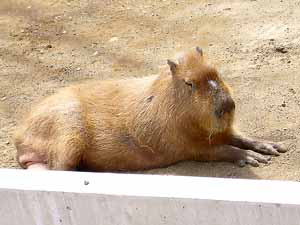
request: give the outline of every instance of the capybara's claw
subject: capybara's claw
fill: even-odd
[[[262,142],[258,142],[257,144],[256,142],[254,149],[253,150],[257,151],[255,152],[260,152],[266,154],[277,156],[279,156],[281,152],[282,153],[286,152],[287,150],[280,146],[280,145],[273,143]]]
[[[260,162],[261,163],[268,164],[268,163],[271,159],[271,157],[269,156],[265,156],[259,153],[255,152],[251,150],[246,150],[242,155],[242,159],[238,160],[238,165],[242,167],[246,165],[247,164],[252,165],[250,166],[258,167]]]

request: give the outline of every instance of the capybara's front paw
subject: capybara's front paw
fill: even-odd
[[[260,162],[261,163],[267,164],[271,159],[271,157],[269,156],[265,156],[259,153],[255,152],[251,150],[244,150],[246,151],[241,151],[241,156],[239,160],[237,161],[238,165],[242,167],[248,164],[252,166],[257,167],[258,167]]]
[[[266,154],[278,156],[281,154],[279,153],[283,153],[287,151],[288,150],[279,145],[274,143],[268,142],[256,142],[254,145],[254,151]]]

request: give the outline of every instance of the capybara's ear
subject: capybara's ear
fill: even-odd
[[[197,53],[200,54],[201,58],[203,56],[203,52],[202,47],[201,49],[198,45],[196,48]]]
[[[170,70],[172,73],[172,75],[175,75],[176,73],[177,68],[177,64],[174,62],[170,60],[167,60],[167,64],[169,65],[170,69]]]

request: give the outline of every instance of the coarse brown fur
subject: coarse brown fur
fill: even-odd
[[[242,137],[236,134],[233,129],[234,105],[228,86],[223,82],[216,70],[205,62],[201,48],[197,48],[180,57],[177,63],[168,60],[169,67],[159,75],[142,78],[136,78],[120,80],[93,81],[63,89],[56,94],[47,98],[38,105],[34,107],[24,121],[18,128],[15,135],[15,142],[18,152],[18,161],[23,168],[35,168],[35,166],[46,169],[65,170],[116,171],[123,171],[138,170],[162,167],[184,160],[215,161],[227,161],[247,163],[257,166],[259,162],[267,163],[268,158],[254,151],[277,155],[285,150],[274,144],[263,143]]]

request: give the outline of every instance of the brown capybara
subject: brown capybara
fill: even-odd
[[[18,128],[15,137],[15,144],[18,152],[17,159],[22,167],[30,169],[34,168],[60,170],[119,171],[126,171],[139,170],[162,167],[184,160],[237,162],[242,165],[247,164],[257,166],[261,163],[267,163],[271,157],[260,154],[277,155],[285,150],[276,144],[257,141],[246,138],[236,133],[233,127],[235,104],[232,98],[228,87],[219,76],[218,71],[206,63],[201,49],[197,47],[191,51],[186,53],[175,62],[168,60],[168,68],[159,75],[146,77],[119,80],[95,81],[66,88],[47,98],[34,108]]]

